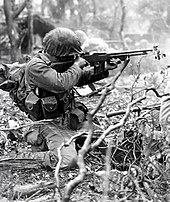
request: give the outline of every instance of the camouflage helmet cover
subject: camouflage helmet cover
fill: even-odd
[[[57,56],[61,57],[62,56],[66,56],[71,55],[78,54],[82,53],[81,44],[76,34],[71,30],[67,28],[55,28],[45,35],[44,40],[43,38],[44,49],[47,53],[53,56]]]

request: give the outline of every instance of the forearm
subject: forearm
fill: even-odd
[[[107,70],[102,73],[100,74],[92,74],[91,71],[89,71],[83,72],[83,73],[79,80],[77,84],[77,86],[81,86],[86,85],[90,83],[92,83],[96,81],[98,81],[107,77],[108,77],[109,73]]]

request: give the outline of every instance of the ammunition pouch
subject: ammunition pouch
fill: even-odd
[[[77,102],[74,109],[73,108],[70,114],[69,123],[69,125],[70,129],[75,130],[79,130],[82,126],[83,122],[85,121],[88,109],[87,108],[83,103]]]
[[[32,120],[39,120],[43,119],[43,114],[42,112],[41,99],[32,91],[31,90],[25,100],[25,104],[27,111],[27,112]]]
[[[26,112],[27,110],[28,115],[33,121],[37,120],[48,119],[55,119],[60,116],[66,114],[64,115],[68,115],[66,119],[67,124],[70,129],[75,130],[79,130],[82,126],[83,122],[85,121],[87,112],[88,110],[86,106],[82,103],[78,102],[74,103],[70,111],[70,108],[69,108],[72,104],[69,107],[69,100],[67,96],[62,98],[64,99],[59,98],[59,99],[52,95],[53,96],[49,96],[41,98],[40,98],[32,91],[30,91],[27,96],[25,100]],[[68,109],[68,114],[67,112]]]
[[[49,97],[41,98],[42,103],[42,107],[43,113],[45,119],[52,119],[57,117],[58,111],[58,102],[55,96],[51,96]]]
[[[27,110],[27,112],[32,120],[52,119],[57,117],[58,113],[58,104],[57,99],[53,96],[43,98],[39,98],[32,90],[28,95],[25,101],[25,105]]]

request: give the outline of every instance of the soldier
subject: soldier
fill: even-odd
[[[60,145],[68,140],[81,129],[87,127],[87,114],[88,110],[84,104],[76,101],[74,94],[74,86],[82,86],[107,77],[110,69],[114,69],[117,64],[110,66],[107,65],[103,73],[94,72],[94,68],[89,65],[87,61],[80,57],[81,53],[82,53],[81,44],[75,32],[67,28],[56,28],[45,35],[43,41],[44,49],[36,54],[27,64],[17,66],[13,64],[11,68],[3,67],[8,70],[5,79],[7,81],[2,80],[1,89],[6,90],[7,86],[13,88],[9,90],[10,96],[20,109],[26,113],[31,120],[38,121],[46,119],[51,120],[38,124],[34,124],[25,134],[25,141],[32,146],[32,152],[22,153],[11,157],[15,158],[29,158],[43,161],[45,167],[55,168],[58,161],[58,149]],[[62,160],[61,168],[68,168],[76,166],[77,158],[77,152],[73,141],[69,146],[65,147],[61,150]],[[19,71],[13,71],[17,69],[19,68]]]
[[[55,167],[58,161],[58,147],[65,141],[71,138],[72,135],[75,135],[77,130],[81,129],[86,121],[87,110],[86,106],[82,103],[75,101],[73,88],[75,85],[80,86],[85,85],[94,81],[97,79],[101,79],[108,76],[108,66],[103,75],[94,75],[94,68],[89,66],[88,63],[79,55],[82,53],[81,44],[76,34],[72,30],[65,28],[57,28],[47,33],[43,40],[44,46],[44,50],[39,53],[28,62],[25,71],[25,83],[27,94],[25,101],[25,105],[29,116],[32,120],[52,119],[52,121],[45,124],[37,125],[29,129],[25,136],[26,141],[31,145],[34,152],[31,154],[31,158],[40,159],[44,161],[44,165],[53,168]],[[63,159],[61,166],[61,168],[69,168],[76,165],[77,156],[77,152],[75,148],[75,144],[71,143],[68,147],[64,147],[61,152]],[[112,66],[111,68],[116,68]]]

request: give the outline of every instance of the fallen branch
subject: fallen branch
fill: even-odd
[[[15,127],[9,128],[3,128],[5,127],[0,128],[0,131],[15,131],[19,130],[23,128],[30,127],[34,125],[39,125],[53,121],[53,119],[43,119],[45,120],[35,121],[30,123]]]
[[[139,107],[135,107],[131,109],[131,112],[139,112],[140,113],[142,111],[149,110],[153,110],[154,109],[159,110],[160,108],[160,104],[156,104],[154,105],[145,106]],[[113,116],[122,115],[126,113],[126,110],[119,110],[115,111],[112,111],[107,113],[106,116],[107,117],[109,118]]]
[[[29,183],[31,184],[21,185],[15,185],[13,188],[13,192],[14,196],[13,194],[14,199],[19,196],[21,197],[25,197],[25,196],[29,197],[33,195],[35,196],[36,195],[40,193],[41,192],[46,192],[50,190],[50,189],[54,190],[56,188],[56,184],[53,182],[42,182],[35,184],[33,184]]]
[[[0,162],[0,168],[1,172],[3,170],[14,168],[12,169],[27,169],[36,168],[37,170],[38,166],[41,167],[42,167],[42,161],[35,159],[21,159],[7,158],[3,158],[5,159],[1,159]]]

